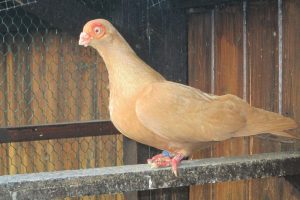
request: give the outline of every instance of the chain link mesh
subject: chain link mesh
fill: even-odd
[[[0,11],[5,10],[7,10],[22,6],[28,5],[34,3],[38,2],[35,0],[0,0]]]
[[[97,52],[90,48],[85,48],[78,46],[78,39],[54,28],[36,17],[26,12],[21,8],[0,11],[0,15],[0,97],[0,127],[44,124],[62,122],[69,122],[99,119],[108,119],[108,78],[105,66]],[[28,173],[61,170],[90,168],[119,165],[123,164],[122,135],[113,135],[111,136],[103,136],[28,142],[21,142],[0,144],[0,175]],[[116,195],[103,195],[95,197],[84,197],[80,199],[123,199],[122,194]]]

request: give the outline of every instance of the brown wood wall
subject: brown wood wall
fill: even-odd
[[[251,105],[268,110],[278,112],[281,105],[283,115],[293,117],[300,125],[300,14],[300,0],[284,0],[282,5],[279,9],[277,0],[264,0],[262,1],[251,1],[218,7],[189,15],[188,25],[189,33],[188,38],[189,74],[189,84],[204,91],[220,95],[230,93],[241,97],[248,101]],[[265,179],[248,180],[195,186],[190,187],[190,199],[220,200],[225,199],[247,200],[268,199],[300,199],[300,194],[295,191],[290,184],[282,178],[269,178]],[[298,149],[299,144],[287,144],[255,137],[235,138],[215,145],[194,155],[194,158],[241,155],[268,152]],[[277,13],[282,9],[282,42],[280,42],[279,23],[281,16]],[[280,44],[282,44],[282,73],[280,69]],[[282,92],[282,101],[279,97],[280,88]],[[279,84],[281,77],[283,85]]]
[[[13,41],[11,37],[6,38],[5,42],[0,44],[0,127],[65,122],[83,121],[97,119],[108,119],[108,78],[104,63],[98,54],[90,48],[79,47],[77,43],[78,39],[67,34],[49,30],[48,32],[42,32],[32,33],[32,40],[26,36],[18,37]],[[62,170],[72,169],[93,168],[97,167],[119,165],[123,164],[123,140],[121,135],[117,134],[112,136],[90,137],[68,139],[0,144],[0,175]],[[108,196],[103,194],[99,199],[123,199],[122,195]]]

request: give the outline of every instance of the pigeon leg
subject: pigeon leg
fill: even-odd
[[[179,165],[184,158],[184,155],[183,155],[179,153],[180,154],[176,154],[171,160],[172,171],[177,178],[178,175],[178,169],[177,169]]]
[[[148,162],[148,164],[150,164],[152,168],[168,167],[170,166],[172,167],[172,171],[176,177],[177,175],[178,177],[178,171],[177,169],[181,162],[185,157],[184,155],[180,153],[174,154],[169,153],[169,152],[164,150],[162,153],[152,157],[152,158],[147,160]]]
[[[171,166],[172,155],[167,151],[164,150],[162,153],[154,156],[150,159],[147,160],[147,163],[151,165],[152,168],[166,167]]]
[[[158,154],[156,155],[151,158],[147,159],[147,163],[150,164],[154,163],[155,161],[164,157],[164,155],[162,154]]]
[[[181,162],[185,157],[184,155],[180,153],[172,154],[167,151],[163,151],[162,153],[152,157],[152,158],[147,160],[148,162],[148,164],[150,164],[152,168],[167,167],[171,166],[172,167],[172,171],[176,177],[177,175],[178,177],[178,171],[177,169]]]

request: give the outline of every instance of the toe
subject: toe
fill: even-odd
[[[181,161],[184,157],[182,154],[176,154],[172,159],[171,163],[172,165],[172,171],[177,178],[178,175],[178,166],[180,165]]]

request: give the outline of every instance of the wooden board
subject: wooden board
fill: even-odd
[[[200,14],[190,15],[188,21],[188,60],[189,68],[188,75],[189,85],[209,93],[211,92],[211,42],[212,37],[211,28],[211,13],[212,12],[208,11]],[[190,188],[190,200],[204,199],[208,200],[212,198],[212,184],[204,184],[206,185],[192,186]],[[193,159],[210,157],[212,153],[211,151],[211,147],[210,147],[193,154],[192,157]]]
[[[299,83],[298,79],[299,65],[298,59],[300,30],[298,20],[299,4],[296,0],[283,1],[283,99],[282,103],[279,98],[279,80],[282,75],[279,71],[279,55],[278,0],[267,0],[263,1],[248,1],[246,7],[246,26],[243,27],[242,4],[230,4],[213,8],[214,15],[214,40],[204,38],[211,35],[211,23],[204,24],[205,20],[212,19],[210,15],[205,15],[203,10],[196,10],[189,18],[189,84],[208,92],[212,86],[217,94],[231,93],[245,98],[251,105],[275,112],[279,110],[279,102],[283,107],[283,114],[295,118],[299,124]],[[190,192],[190,199],[300,199],[296,192],[289,183],[280,178],[269,178],[260,180],[242,181],[230,183],[214,184],[211,188],[207,185],[191,187]],[[225,156],[279,151],[297,148],[297,144],[286,144],[254,137],[249,138],[229,140],[216,145],[211,151],[198,153],[198,157],[217,156]],[[209,46],[214,44],[214,65],[212,70],[209,60],[211,54]],[[214,86],[210,85],[214,78]],[[245,49],[247,54],[242,55]],[[300,130],[295,130],[298,135]],[[246,30],[246,35],[242,34]],[[245,44],[242,40],[246,39]]]
[[[299,54],[300,50],[300,20],[296,20],[300,18],[300,2],[296,0],[286,0],[283,4],[283,87],[283,106],[282,104],[283,111],[283,115],[289,116],[295,119],[299,126],[300,124],[300,66],[300,58]],[[300,199],[300,193],[284,179],[280,179],[283,189],[280,197],[283,199],[288,199],[295,200]],[[290,144],[286,145],[281,145],[282,151],[297,149],[299,150],[299,144]],[[292,132],[299,135],[300,129],[299,128]]]
[[[243,56],[243,7],[241,3],[236,5],[228,6],[224,8],[219,8],[215,9],[215,64],[215,93],[218,95],[233,94],[243,98]],[[229,182],[216,184],[213,186],[214,190],[214,199],[246,199],[248,192],[247,181],[236,181],[234,182]],[[249,147],[247,139],[241,138],[234,138],[215,145],[213,155],[217,157],[226,156],[247,155]]]
[[[248,14],[249,18],[248,23],[248,30],[247,34],[248,38],[248,64],[250,71],[250,105],[272,111],[277,111],[278,105],[278,58],[277,54],[278,46],[278,28],[277,24],[278,20],[277,15],[278,11],[276,1],[271,0],[258,3],[254,1],[249,3]],[[271,199],[278,199],[279,195],[279,185],[275,177],[270,179],[258,180],[251,180],[249,187],[249,199],[258,199],[263,197]],[[250,149],[250,153],[258,153],[280,151],[280,143],[260,139],[255,137],[251,137]]]

